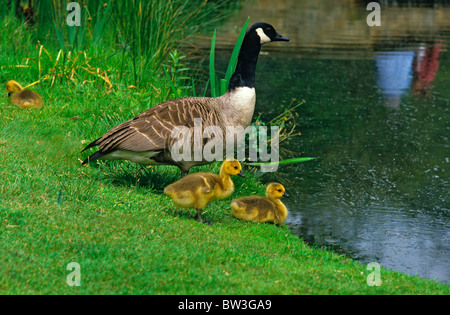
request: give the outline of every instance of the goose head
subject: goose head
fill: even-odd
[[[6,88],[8,92],[8,96],[12,96],[11,95],[16,92],[22,91],[23,88],[22,87],[17,81],[11,80],[6,83]]]
[[[236,67],[236,69],[230,80],[229,86],[229,90],[233,90],[237,87],[245,87],[254,88],[255,84],[255,77],[256,65],[262,45],[270,42],[281,41],[289,41],[289,39],[279,34],[271,24],[260,22],[252,25],[248,30],[243,40]]]
[[[266,196],[272,199],[279,199],[282,197],[289,197],[289,196],[286,192],[284,187],[281,184],[277,183],[271,183],[267,186],[266,191]]]
[[[267,23],[261,22],[255,24],[250,27],[247,33],[248,36],[252,36],[256,40],[258,40],[260,45],[263,45],[270,42],[279,41],[289,41],[289,38],[283,36],[277,32],[273,26]]]

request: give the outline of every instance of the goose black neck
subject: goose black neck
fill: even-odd
[[[252,34],[247,34],[243,42],[238,58],[236,69],[230,80],[229,85],[229,90],[232,90],[238,87],[246,87],[255,88],[255,77],[256,65],[258,60],[258,56],[260,52],[261,46],[259,42],[259,37],[253,38]]]

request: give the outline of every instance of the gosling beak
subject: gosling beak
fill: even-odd
[[[240,173],[237,175],[244,178],[245,176],[243,172],[241,170]]]
[[[275,39],[272,41],[289,41],[290,39],[281,35],[282,34],[277,33]]]
[[[285,192],[283,195],[283,197],[285,197],[289,198],[290,196]]]

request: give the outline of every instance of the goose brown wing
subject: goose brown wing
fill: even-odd
[[[172,131],[177,126],[185,126],[189,128],[194,127],[194,118],[202,118],[203,123],[212,124],[218,123],[217,116],[209,105],[211,98],[193,98],[183,98],[165,102],[155,106],[134,118],[119,125],[110,130],[87,147],[99,146],[99,151],[106,152],[110,152],[116,150],[127,150],[136,152],[153,151],[168,149]]]

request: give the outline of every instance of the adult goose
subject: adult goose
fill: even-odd
[[[289,41],[289,39],[277,33],[273,26],[266,23],[256,23],[250,27],[245,36],[239,54],[236,69],[230,80],[227,92],[223,95],[215,98],[207,97],[187,97],[164,102],[153,107],[134,118],[123,123],[111,129],[101,137],[89,144],[84,150],[97,146],[99,150],[86,159],[83,164],[99,159],[104,160],[128,160],[145,165],[155,165],[159,164],[174,165],[180,168],[183,177],[188,174],[190,168],[194,166],[211,163],[205,160],[185,159],[179,161],[172,157],[171,150],[175,140],[179,140],[172,133],[176,127],[186,127],[193,130],[196,120],[201,119],[203,129],[209,126],[217,126],[224,130],[228,126],[241,126],[245,128],[250,125],[253,116],[255,104],[255,71],[259,53],[263,44],[275,41]]]

